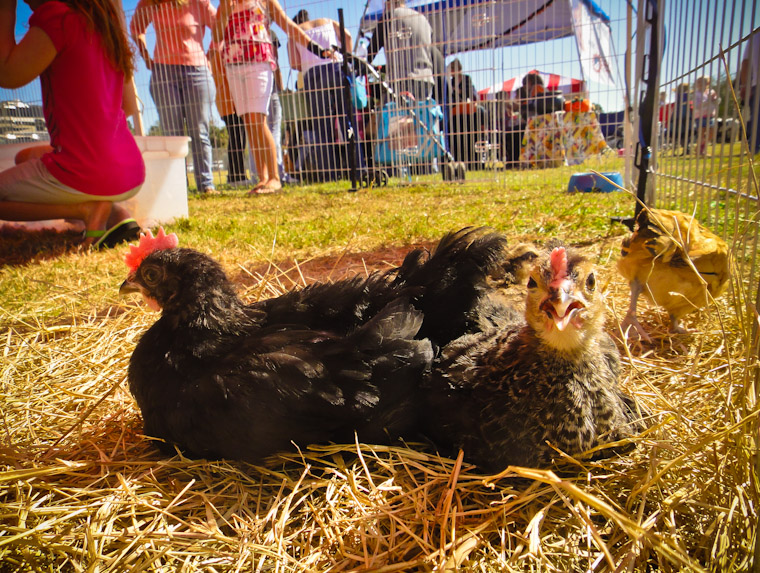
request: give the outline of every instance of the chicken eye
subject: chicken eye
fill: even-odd
[[[527,286],[527,288],[531,289],[537,287],[537,284],[533,277],[530,277]]]
[[[142,275],[147,285],[152,286],[156,285],[160,281],[161,277],[161,273],[159,269],[151,266],[146,268],[142,270]]]
[[[586,286],[587,290],[591,291],[595,290],[596,283],[594,273],[590,273],[587,278],[586,281]]]

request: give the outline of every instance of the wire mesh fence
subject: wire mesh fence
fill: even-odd
[[[666,39],[660,81],[655,205],[695,214],[698,220],[719,232],[731,245],[740,276],[746,281],[748,302],[758,303],[758,269],[756,259],[758,236],[758,199],[757,170],[752,161],[759,149],[757,80],[760,70],[760,14],[756,1],[736,0],[723,3],[697,1],[693,3],[667,2],[662,12]]]
[[[282,179],[308,182],[350,178],[352,164],[364,182],[386,182],[385,176],[400,177],[397,182],[434,180],[459,174],[450,164],[467,169],[470,178],[497,179],[502,169],[549,167],[583,162],[622,148],[623,80],[620,70],[626,43],[626,5],[612,0],[596,3],[584,0],[539,3],[523,0],[445,2],[428,0],[352,3],[339,0],[328,2],[282,2],[285,12],[319,40],[334,41],[349,53],[347,65],[315,57],[273,24],[276,66],[274,96],[266,114],[278,148],[278,170]],[[243,184],[256,180],[256,153],[265,143],[248,141],[243,113],[236,113],[225,62],[213,48],[210,16],[216,3],[194,0],[183,8],[173,2],[123,2],[128,27],[140,50],[135,86],[142,105],[141,127],[147,135],[187,134],[192,138],[187,177],[192,190],[228,183]],[[39,82],[19,90],[3,90],[3,99],[32,106],[41,120]],[[324,35],[326,19],[335,28],[341,12],[347,35],[341,43],[337,34]],[[601,30],[610,35],[595,52],[589,48]],[[0,129],[9,141],[19,127]],[[598,72],[609,65],[608,79]],[[45,138],[44,130],[37,129],[36,138]],[[343,86],[345,76],[351,77],[350,87]]]
[[[283,10],[318,43],[343,46],[346,62],[327,60],[308,51],[279,26],[273,25],[274,94],[265,112],[276,150],[278,175],[285,183],[359,179],[360,184],[428,182],[460,178],[498,180],[506,170],[578,165],[595,168],[599,159],[624,151],[626,93],[636,109],[630,69],[636,57],[636,18],[649,2],[566,0],[542,3],[524,0],[442,2],[437,0],[343,2],[283,1]],[[737,251],[754,279],[756,185],[749,161],[757,146],[757,59],[751,48],[760,16],[753,0],[677,2],[659,1],[666,38],[662,54],[655,171],[657,175],[655,204],[693,212],[707,225],[717,225],[727,238],[744,237]],[[152,135],[188,134],[192,139],[187,164],[189,188],[194,191],[221,185],[253,186],[258,178],[256,159],[266,144],[250,125],[257,114],[236,110],[236,101],[254,99],[249,83],[229,85],[228,69],[238,78],[222,47],[212,43],[214,2],[194,0],[182,8],[172,2],[124,2],[126,21],[140,52],[135,81],[142,112],[133,129]],[[0,136],[4,142],[30,142],[46,140],[39,81],[17,90],[1,90]],[[744,65],[750,71],[740,91],[734,90]],[[742,126],[749,126],[745,145]]]
[[[591,160],[622,148],[623,80],[616,64],[625,45],[625,10],[609,1],[609,14],[595,4],[579,0],[538,5],[533,2],[506,0],[499,2],[414,2],[408,5],[370,1],[366,4],[335,3],[283,3],[285,12],[323,44],[337,43],[348,52],[346,65],[314,56],[275,26],[274,46],[280,80],[275,82],[274,97],[268,114],[271,128],[278,140],[278,171],[285,181],[315,182],[351,178],[352,166],[360,183],[383,184],[392,176],[397,182],[453,179],[468,171],[468,178],[497,178],[503,169],[552,167]],[[233,97],[223,76],[227,67],[210,53],[211,32],[207,29],[190,60],[195,62],[207,52],[216,94],[212,104],[207,89],[202,102],[209,115],[210,160],[193,145],[188,167],[190,187],[203,188],[199,168],[210,163],[214,184],[256,182],[255,150],[263,144],[246,142],[243,114],[235,114]],[[170,84],[160,84],[140,61],[136,87],[143,104],[143,122],[149,134],[175,134],[167,113]],[[146,51],[167,62],[178,59],[159,46],[173,43],[170,32],[161,32],[160,5],[125,13],[136,38],[143,32]],[[613,65],[608,83],[598,82],[588,45],[600,22],[612,32],[603,60]],[[344,42],[338,42],[339,11],[347,33]],[[206,137],[193,126],[196,139]]]

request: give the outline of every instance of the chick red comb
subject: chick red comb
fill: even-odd
[[[556,287],[567,277],[568,266],[567,255],[566,251],[564,247],[556,247],[551,253],[550,260],[553,277],[550,285]]]
[[[130,245],[130,250],[125,256],[124,260],[131,272],[135,272],[144,259],[151,253],[155,251],[176,248],[178,245],[178,236],[174,233],[166,235],[163,227],[160,227],[155,238],[148,229],[145,234],[141,235],[140,240],[138,245]]]

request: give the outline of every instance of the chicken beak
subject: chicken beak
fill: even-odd
[[[548,317],[554,324],[558,331],[562,332],[571,324],[579,327],[580,315],[585,309],[585,304],[576,297],[568,292],[563,284],[554,294],[547,297],[540,305],[540,310],[546,312]]]
[[[119,296],[125,296],[132,293],[139,293],[140,291],[139,287],[128,279],[121,284],[119,291]]]

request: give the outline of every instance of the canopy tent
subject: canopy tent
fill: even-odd
[[[512,0],[506,1],[484,0],[408,0],[407,5],[426,16],[433,30],[434,42],[441,47],[444,56],[475,50],[514,46],[557,39],[575,35],[581,59],[585,79],[615,85],[615,75],[612,70],[612,45],[609,27],[610,19],[593,0]],[[360,24],[362,34],[371,32],[383,15],[384,0],[369,0]]]
[[[561,92],[566,97],[576,94],[582,94],[586,92],[586,86],[583,80],[565,77],[555,74],[533,70],[529,73],[539,74],[543,80],[545,88],[548,90]],[[478,95],[480,100],[494,99],[497,92],[508,92],[508,99],[518,99],[518,90],[522,85],[523,76],[509,79],[478,91]]]

